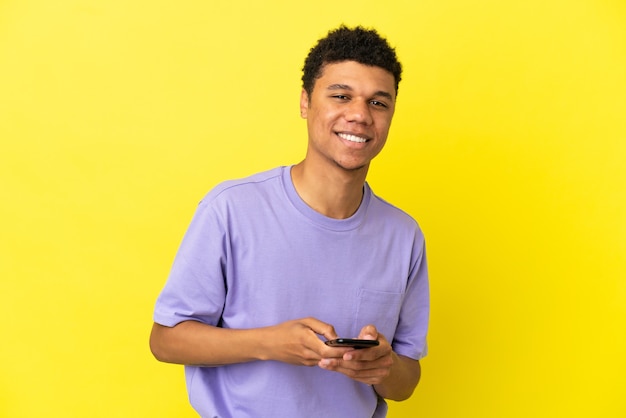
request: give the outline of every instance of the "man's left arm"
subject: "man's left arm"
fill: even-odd
[[[382,397],[396,401],[400,401],[408,399],[412,394],[418,383],[421,375],[421,367],[419,361],[391,352],[394,359],[389,375],[378,384],[374,384],[375,391]]]

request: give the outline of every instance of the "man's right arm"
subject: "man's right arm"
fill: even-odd
[[[317,335],[321,335],[328,339],[337,338],[334,328],[330,325],[313,318],[303,318],[268,327],[249,329],[226,329],[204,324],[197,321],[184,321],[172,327],[169,327],[154,323],[150,337],[150,347],[154,356],[160,361],[179,364],[205,366],[216,366],[260,360],[275,360],[298,365],[315,366],[321,358],[341,357],[347,349],[327,347]]]

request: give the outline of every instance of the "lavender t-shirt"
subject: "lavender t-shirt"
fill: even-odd
[[[226,328],[247,328],[264,327],[299,318],[312,317],[331,324],[341,337],[356,337],[363,326],[371,323],[391,342],[395,353],[415,359],[425,356],[429,306],[428,279],[423,235],[417,224],[410,216],[374,195],[366,183],[361,206],[351,218],[340,220],[326,217],[310,208],[298,195],[291,180],[290,167],[280,167],[243,179],[224,182],[211,191],[201,202],[178,251],[168,280],[156,303],[154,321],[171,327],[182,321],[194,320]],[[316,367],[295,366],[274,361],[257,361],[217,367],[186,366],[186,379],[191,404],[202,417],[327,417],[383,417],[387,408],[371,386],[354,381],[343,375]]]

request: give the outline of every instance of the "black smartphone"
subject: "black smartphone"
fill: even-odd
[[[336,339],[325,341],[325,344],[334,347],[351,347],[357,349],[367,348],[377,346],[379,345],[379,341],[377,340],[353,339],[345,338],[340,338]]]

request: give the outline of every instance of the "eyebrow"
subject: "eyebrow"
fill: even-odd
[[[327,87],[327,90],[346,90],[351,91],[353,90],[351,86],[343,84],[332,84]],[[380,90],[376,92],[375,92],[372,97],[382,97],[380,96],[390,99],[388,100],[393,100],[393,96],[388,92],[386,91]]]

